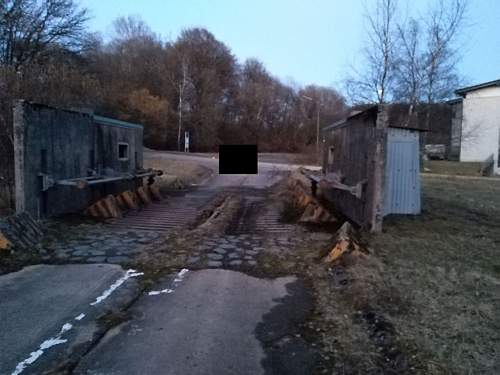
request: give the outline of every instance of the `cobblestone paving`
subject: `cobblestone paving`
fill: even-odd
[[[85,228],[85,233],[76,234],[72,233],[63,241],[55,241],[44,246],[45,254],[42,259],[49,261],[63,262],[108,263],[124,263],[130,261],[141,252],[144,247],[152,243],[160,237],[160,234],[148,231],[114,231],[106,230],[104,226],[96,225],[95,228]]]
[[[267,239],[264,236],[252,234],[239,234],[235,235],[224,235],[205,238],[203,243],[199,244],[188,260],[188,266],[202,266],[210,268],[244,268],[255,267],[257,264],[258,256],[265,251],[279,252],[280,248],[290,246],[291,241],[288,237]]]

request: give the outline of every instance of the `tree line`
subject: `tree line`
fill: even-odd
[[[220,143],[258,143],[260,151],[299,152],[314,148],[317,137],[317,122],[322,127],[340,119],[348,113],[349,108],[343,95],[333,88],[310,85],[303,87],[286,83],[271,74],[259,60],[253,58],[240,62],[225,44],[204,28],[187,28],[175,40],[165,40],[137,16],[119,18],[113,22],[114,36],[105,42],[99,33],[91,33],[88,28],[89,12],[74,0],[0,0],[0,187],[7,182],[12,189],[13,169],[12,101],[19,98],[65,108],[91,110],[102,115],[143,124],[145,145],[157,149],[182,150],[184,131],[190,131],[192,151],[215,151]],[[448,97],[460,81],[456,68],[461,53],[456,43],[466,17],[466,0],[433,0],[426,12],[416,17],[405,11],[398,0],[374,0],[366,10],[365,48],[356,57],[360,67],[352,70],[346,79],[344,91],[350,104],[401,102],[413,104],[434,103]],[[428,111],[428,126],[432,125]]]
[[[72,0],[1,0],[0,5],[0,77],[1,122],[6,126],[10,120],[11,99],[20,98],[67,108],[88,108],[100,114],[145,125],[145,145],[160,149],[182,149],[184,131],[190,131],[192,149],[199,151],[215,151],[219,143],[258,143],[261,150],[297,152],[314,143],[316,138],[316,113],[319,106],[321,124],[328,124],[342,117],[346,108],[345,100],[334,88],[310,85],[302,88],[291,87],[270,74],[261,62],[253,58],[240,63],[228,47],[207,30],[202,28],[184,29],[175,40],[166,41],[152,31],[146,23],[136,16],[123,17],[113,21],[114,37],[105,42],[100,35],[87,31],[88,11]]]

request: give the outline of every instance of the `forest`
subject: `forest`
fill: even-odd
[[[113,22],[114,36],[104,43],[102,36],[87,30],[88,12],[71,0],[58,1],[13,1],[3,18],[6,25],[0,29],[0,92],[2,129],[8,132],[12,99],[18,98],[66,108],[90,110],[98,114],[144,125],[144,141],[146,146],[158,149],[176,150],[182,148],[184,131],[190,131],[192,151],[214,151],[220,143],[258,143],[260,150],[298,152],[316,141],[317,110],[324,125],[343,117],[346,106],[344,98],[333,88],[313,86],[291,87],[270,74],[262,63],[255,58],[240,62],[227,46],[204,28],[185,28],[175,40],[167,41],[155,33],[137,16],[122,17]]]
[[[64,108],[84,111],[144,125],[144,145],[158,150],[183,150],[184,132],[190,132],[190,150],[197,152],[216,151],[219,144],[257,143],[261,152],[313,152],[316,146],[318,129],[344,118],[352,105],[397,102],[429,106],[452,96],[461,79],[455,70],[461,54],[456,38],[463,30],[468,8],[465,0],[436,0],[423,15],[406,14],[397,0],[376,0],[365,7],[366,35],[363,48],[354,59],[357,63],[346,73],[341,89],[285,82],[269,72],[261,61],[254,57],[241,62],[225,44],[208,30],[198,27],[185,28],[174,39],[167,39],[156,33],[138,16],[121,17],[113,21],[111,37],[106,37],[89,29],[90,12],[74,0],[0,0],[0,186],[13,187],[13,161],[12,104],[16,98]],[[432,126],[428,109],[427,127]]]

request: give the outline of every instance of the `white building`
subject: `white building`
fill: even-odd
[[[459,89],[456,92],[461,98],[450,101],[453,109],[452,132],[452,137],[450,154],[462,162],[482,162],[493,161],[493,172],[500,175],[500,162],[499,158],[500,140],[500,80],[489,82]]]

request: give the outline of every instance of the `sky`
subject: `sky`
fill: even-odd
[[[364,41],[364,4],[375,0],[139,0],[80,0],[81,4],[89,9],[92,16],[89,25],[92,30],[101,32],[106,39],[112,35],[111,22],[119,16],[138,15],[157,33],[167,40],[174,40],[182,29],[190,27],[205,27],[230,48],[240,62],[251,57],[261,60],[270,73],[286,82],[300,85],[315,84],[339,88],[351,65],[358,65],[357,57]],[[466,84],[473,84],[500,79],[500,0],[469,0],[468,30],[461,36],[459,42],[463,57],[458,69]],[[425,3],[433,0],[415,0],[416,7],[415,12],[423,11]]]

